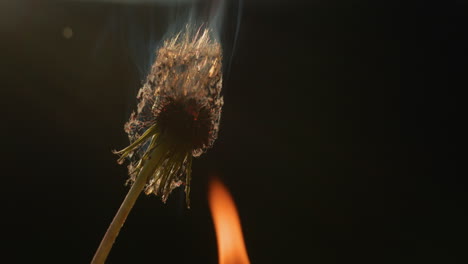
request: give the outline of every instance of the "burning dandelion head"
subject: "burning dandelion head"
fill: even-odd
[[[190,205],[189,200],[192,157],[198,157],[212,146],[217,136],[223,100],[221,95],[222,79],[222,49],[209,28],[202,27],[195,29],[187,26],[180,33],[166,40],[156,53],[156,59],[147,78],[145,83],[138,93],[137,98],[139,102],[137,111],[132,113],[129,120],[125,125],[125,131],[128,135],[131,144],[123,150],[114,152],[120,155],[119,163],[123,163],[126,158],[130,161],[129,170],[129,182],[133,184],[145,168],[149,175],[146,180],[145,193],[159,195],[164,203],[173,189],[185,183],[187,207]]]
[[[212,147],[217,137],[223,101],[221,94],[223,76],[222,67],[223,53],[219,39],[214,36],[220,37],[224,19],[224,10],[228,8],[224,0],[196,1],[189,0],[184,7],[179,9],[179,1],[150,0],[144,2],[165,2],[170,6],[174,5],[175,20],[169,24],[168,31],[178,33],[171,35],[154,51],[156,57],[142,87],[137,94],[138,105],[136,111],[132,113],[124,128],[130,140],[130,145],[122,150],[113,152],[121,156],[117,161],[121,164],[128,159],[129,178],[127,182],[131,187],[108,228],[92,260],[91,264],[104,264],[107,257],[128,215],[142,190],[148,195],[152,193],[160,197],[164,203],[174,188],[185,185],[187,207],[190,207],[190,188],[192,159],[201,155]],[[241,3],[237,2],[237,28],[232,38],[233,45],[229,47],[229,37],[223,36],[223,43],[227,43],[225,47],[234,50],[239,24]],[[121,0],[129,4],[134,4],[141,1]],[[182,25],[187,25],[181,30],[173,30]]]

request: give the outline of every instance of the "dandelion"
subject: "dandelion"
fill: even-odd
[[[181,185],[185,184],[186,202],[189,208],[190,187],[192,158],[199,156],[212,146],[217,136],[223,100],[221,95],[222,79],[222,53],[221,46],[213,36],[209,28],[202,27],[195,29],[188,26],[172,38],[166,40],[157,52],[155,61],[143,87],[139,91],[137,96],[138,102],[137,111],[132,113],[124,128],[129,137],[131,145],[115,153],[120,155],[118,161],[121,165],[126,159],[130,161],[128,168],[130,177],[128,181],[132,186],[104,237],[91,263],[104,263],[106,258],[119,231],[140,193],[144,190],[147,195],[153,193],[158,196],[165,202],[172,190]]]

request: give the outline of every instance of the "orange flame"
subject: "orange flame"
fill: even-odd
[[[211,180],[210,185],[208,198],[217,236],[219,264],[250,264],[250,263],[245,246],[240,222],[234,202],[229,192],[219,179],[215,178]]]

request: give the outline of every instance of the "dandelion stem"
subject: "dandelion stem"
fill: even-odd
[[[129,213],[133,207],[139,195],[144,188],[149,176],[154,172],[160,160],[164,154],[166,149],[163,145],[152,149],[142,168],[136,179],[125,198],[102,240],[92,260],[91,264],[103,264],[105,261],[113,245],[115,240]],[[154,136],[152,140],[156,140],[156,136]]]

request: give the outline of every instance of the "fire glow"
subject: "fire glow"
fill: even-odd
[[[208,198],[217,238],[219,264],[250,264],[246,249],[244,242],[240,221],[234,202],[229,192],[219,179],[213,178],[210,183]]]

